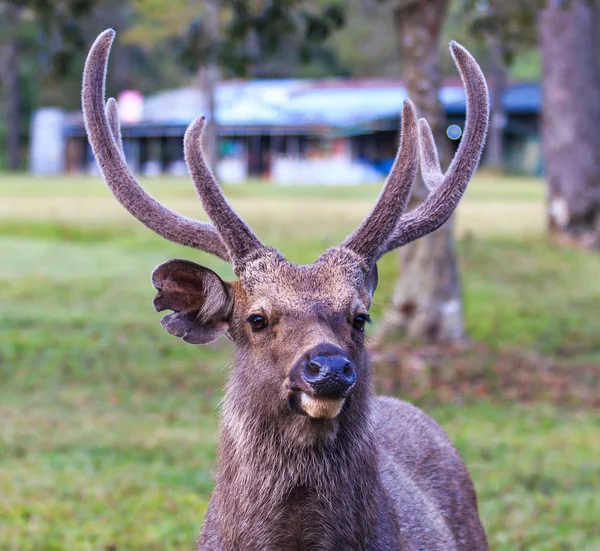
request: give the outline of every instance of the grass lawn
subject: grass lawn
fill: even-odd
[[[189,346],[163,331],[151,304],[154,292],[148,278],[153,267],[168,258],[181,257],[199,261],[230,278],[229,266],[202,253],[166,243],[134,221],[110,195],[99,179],[37,179],[2,175],[0,187],[0,550],[191,550],[210,496],[217,432],[218,404],[231,350],[226,340],[204,347]],[[492,348],[517,348],[574,362],[600,363],[600,256],[556,248],[543,241],[544,191],[539,181],[482,176],[473,183],[460,209],[457,225],[468,329],[472,337]],[[600,550],[600,412],[487,400],[458,405],[441,403],[427,408],[449,433],[466,460],[478,490],[482,515],[493,550]],[[311,262],[327,247],[339,242],[370,208],[380,188],[374,186],[351,188],[275,188],[257,183],[225,190],[232,203],[265,241],[278,247],[294,262]],[[188,181],[168,179],[146,183],[155,196],[186,215],[204,217]],[[380,264],[380,288],[376,297],[374,320],[380,319],[397,271],[395,255],[388,255]]]

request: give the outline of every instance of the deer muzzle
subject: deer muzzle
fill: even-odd
[[[304,381],[311,389],[316,397],[324,398],[339,399],[345,398],[356,383],[356,373],[351,362],[346,356],[339,354],[333,355],[318,355],[310,358],[306,361],[302,373],[302,377]]]
[[[293,395],[291,401],[295,405],[292,409],[314,418],[335,418],[341,412],[344,405],[354,389],[357,378],[356,371],[351,361],[342,350],[332,345],[319,345],[307,353],[294,367],[290,376],[290,390]]]

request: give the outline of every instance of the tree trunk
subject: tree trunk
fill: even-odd
[[[439,344],[459,343],[465,339],[461,292],[453,239],[452,222],[450,221],[436,232],[402,248],[399,253],[401,275],[397,281],[386,333],[395,327],[407,340]],[[425,117],[429,122],[439,148],[442,163],[447,163],[450,153],[449,143],[445,135],[445,117],[439,98],[441,82],[439,50],[440,36],[448,5],[448,0],[422,0],[408,4],[404,2],[395,10],[395,25],[399,41],[405,79],[409,95],[421,117]],[[413,208],[427,196],[427,190],[419,176],[409,208]]]
[[[7,158],[9,170],[15,171],[20,168],[20,125],[21,121],[20,112],[19,68],[19,55],[17,45],[13,42],[10,45],[10,51],[8,55],[6,89],[7,137]]]
[[[12,32],[7,32],[6,42],[1,46],[0,57],[0,83],[3,87],[5,121],[7,125],[7,136],[6,147],[7,163],[9,170],[17,170],[20,166],[20,127],[21,119],[20,115],[19,62],[19,52],[16,34],[12,28],[17,25],[19,18],[19,8],[8,3],[5,9],[5,23]]]
[[[539,22],[542,69],[543,112],[542,135],[548,185],[548,226],[551,236],[558,242],[590,249],[600,249],[600,67],[597,56],[599,49],[596,24],[598,20],[593,0],[571,0],[567,2],[549,0],[547,6],[541,11]]]
[[[490,127],[488,135],[485,160],[487,167],[498,171],[502,170],[504,163],[504,150],[503,145],[504,131],[506,124],[506,115],[503,104],[502,99],[506,84],[506,71],[503,58],[503,49],[500,41],[498,37],[494,35],[488,35],[488,44],[490,55],[490,77],[488,80],[490,86],[491,106]]]
[[[215,171],[219,157],[219,128],[216,116],[216,88],[219,82],[220,72],[217,64],[217,60],[213,57],[206,65],[200,68],[197,80],[201,91],[206,101],[208,112],[208,123],[204,130],[203,141],[203,148],[208,164],[213,171]],[[220,31],[219,0],[205,0],[203,4],[205,12],[206,22],[205,28],[210,32],[212,41],[215,42],[219,37]]]
[[[206,104],[208,119],[208,123],[204,129],[202,141],[203,143],[203,150],[209,166],[215,172],[218,159],[218,141],[219,133],[218,122],[216,119],[216,87],[218,83],[218,68],[214,65],[207,65],[199,69],[197,76],[197,85],[201,92]]]

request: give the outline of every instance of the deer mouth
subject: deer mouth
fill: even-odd
[[[288,400],[288,406],[291,411],[298,414],[307,416],[314,419],[334,419],[343,411],[348,404],[350,397],[331,397],[315,396],[312,392],[301,389],[295,388],[289,389]]]
[[[339,415],[346,401],[346,398],[334,398],[313,396],[305,392],[300,392],[300,405],[303,410],[309,417],[317,419],[333,419]]]

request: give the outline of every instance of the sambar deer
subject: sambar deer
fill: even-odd
[[[297,265],[287,261],[278,250],[264,245],[228,204],[205,161],[200,144],[205,118],[195,119],[184,136],[185,157],[194,185],[213,225],[186,218],[162,206],[142,189],[125,164],[116,101],[104,102],[105,74],[114,31],[108,29],[97,38],[88,56],[83,77],[83,110],[89,140],[104,178],[114,195],[135,218],[168,240],[209,253],[230,262],[238,280],[226,283],[212,270],[186,260],[169,260],[155,269],[151,280],[158,292],[153,304],[158,311],[171,310],[161,321],[165,330],[191,344],[206,344],[225,334],[235,344],[235,365],[227,385],[221,413],[216,483],[197,546],[197,550],[247,551],[328,550],[332,551],[485,550],[488,543],[478,515],[476,494],[467,469],[444,431],[427,415],[402,400],[375,397],[373,371],[365,346],[364,328],[378,280],[376,262],[386,253],[438,229],[451,216],[475,171],[483,149],[488,123],[488,95],[484,76],[471,54],[454,42],[449,46],[466,89],[467,117],[463,139],[447,173],[442,173],[429,123],[417,119],[413,105],[407,100],[403,106],[400,148],[391,173],[370,215],[339,245],[328,250],[312,265]],[[419,164],[430,194],[419,207],[404,215]]]

